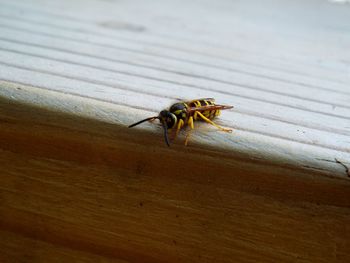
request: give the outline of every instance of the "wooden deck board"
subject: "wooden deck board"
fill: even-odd
[[[0,186],[0,234],[6,238],[0,242],[6,252],[4,260],[25,260],[39,262],[56,258],[86,261],[157,262],[230,262],[275,262],[343,262],[349,258],[349,237],[350,178],[346,168],[350,166],[350,99],[349,6],[318,0],[307,1],[217,1],[209,0],[197,2],[175,1],[54,1],[40,0],[18,1],[0,0],[0,163],[3,173]],[[163,142],[161,126],[147,123],[130,130],[128,125],[138,120],[155,114],[180,99],[188,99],[214,96],[219,103],[234,105],[234,109],[223,112],[217,122],[234,130],[232,134],[222,133],[200,122],[187,147],[183,146],[184,134],[169,148]],[[23,249],[23,253],[16,257],[16,249]]]

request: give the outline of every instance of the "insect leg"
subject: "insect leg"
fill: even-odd
[[[177,135],[179,131],[184,125],[184,122],[181,118],[178,123],[178,126],[176,131],[176,135]]]
[[[178,133],[180,130],[184,125],[184,122],[181,118],[178,122],[175,134],[173,138],[173,140],[175,140],[178,134]]]
[[[185,146],[187,146],[190,135],[194,128],[194,121],[192,115],[190,118],[189,116],[188,125],[190,126],[191,130],[187,133],[185,141]]]
[[[212,121],[203,115],[201,112],[197,111],[196,113],[205,121],[210,124],[214,126],[223,131],[228,132],[232,132],[232,129],[224,128],[216,124]]]
[[[197,120],[197,115],[198,111],[195,111],[193,115],[194,120]]]
[[[192,116],[189,118],[188,125],[192,128],[190,129],[194,129],[194,120]]]

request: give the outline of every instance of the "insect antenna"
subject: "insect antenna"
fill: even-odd
[[[155,117],[150,117],[137,122],[133,124],[128,126],[128,128],[131,128],[140,124],[146,121],[157,119],[159,119],[159,117],[157,116]]]
[[[150,117],[137,122],[127,127],[130,128],[131,128],[140,124],[146,121],[154,120],[155,119],[159,119],[163,127],[164,132],[164,136],[166,144],[169,146],[170,146],[168,135],[168,130],[166,122],[159,117],[160,116],[156,116],[154,117]]]
[[[166,144],[170,147],[170,145],[168,135],[168,130],[167,125],[164,120],[161,120],[160,118],[163,128],[164,132],[164,136]]]

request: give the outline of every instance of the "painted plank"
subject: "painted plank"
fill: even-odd
[[[350,102],[349,7],[319,0],[306,1],[248,1],[240,2],[207,0],[199,2],[160,0],[145,3],[141,1],[59,1],[38,0],[18,1],[0,0],[0,164],[5,173],[1,180],[0,232],[6,239],[0,241],[6,248],[6,259],[13,257],[18,249],[24,247],[18,259],[30,257],[38,261],[57,257],[69,260],[139,262],[176,262],[180,261],[227,262],[233,258],[243,262],[302,261],[336,262],[349,260],[349,229],[346,224],[349,220]],[[164,145],[161,126],[149,123],[130,130],[126,127],[134,122],[157,113],[180,99],[188,100],[202,97],[214,97],[219,103],[234,105],[234,109],[223,112],[217,122],[234,130],[232,134],[222,133],[203,123],[197,123],[188,148],[183,145],[185,131],[170,148]],[[37,244],[41,249],[30,249]]]

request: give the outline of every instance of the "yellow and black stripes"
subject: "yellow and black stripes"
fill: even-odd
[[[195,111],[193,115],[194,120],[197,120],[198,118],[198,113],[196,112],[201,112],[203,116],[204,116],[208,119],[213,119],[217,116],[219,116],[221,112],[219,109],[214,109],[212,110],[208,109],[203,111],[199,109],[206,106],[209,108],[211,107],[209,106],[215,106],[215,104],[213,100],[201,99],[203,100],[192,101],[190,104],[190,106],[194,108],[198,108],[198,111]]]

